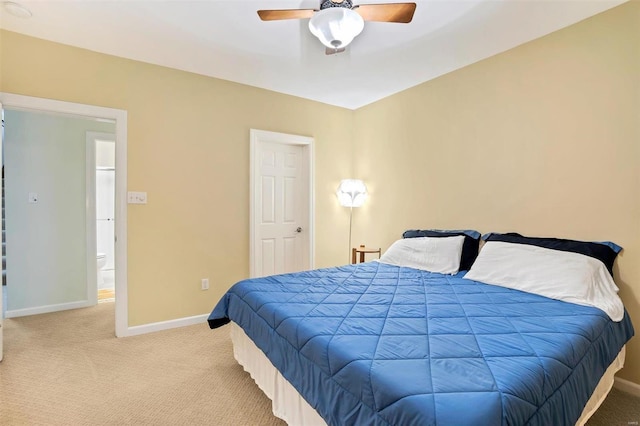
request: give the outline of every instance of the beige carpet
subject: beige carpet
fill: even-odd
[[[611,392],[598,410],[587,423],[587,426],[638,426],[640,423],[640,399],[629,394],[613,388]]]
[[[0,365],[0,425],[281,425],[285,423],[271,415],[271,403],[233,358],[227,327],[212,331],[204,324],[122,339],[114,338],[114,303],[105,303],[93,308],[5,320],[5,359]],[[640,418],[640,400],[614,389],[588,426],[637,425]]]
[[[121,339],[114,338],[114,303],[105,303],[91,308],[5,320],[4,359],[0,364],[0,425],[285,425],[271,414],[271,403],[233,358],[228,327],[212,331],[205,324]]]

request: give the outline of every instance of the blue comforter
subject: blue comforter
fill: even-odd
[[[369,261],[362,264],[246,280],[235,284],[215,307],[208,320],[211,329],[233,321],[239,325],[284,376],[330,425],[573,425],[605,370],[634,332],[627,313],[620,323],[613,322],[599,309],[553,300],[540,296],[463,279],[464,272],[453,277]]]

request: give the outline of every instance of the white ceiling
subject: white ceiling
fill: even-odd
[[[364,32],[341,54],[326,57],[323,45],[308,32],[308,20],[262,22],[255,13],[259,9],[319,8],[319,0],[184,0],[180,1],[144,0],[15,0],[34,13],[31,19],[16,18],[0,8],[0,27],[9,30],[82,48],[242,83],[351,109],[357,108],[567,26],[625,2],[621,0],[417,0],[417,7],[412,24],[366,22]],[[354,4],[388,3],[396,0],[354,0]]]

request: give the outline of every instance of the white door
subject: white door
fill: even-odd
[[[251,135],[252,150],[251,167],[252,172],[251,183],[252,190],[251,203],[251,276],[255,277],[299,271],[309,269],[312,264],[312,198],[311,169],[312,139],[298,136],[252,130]]]

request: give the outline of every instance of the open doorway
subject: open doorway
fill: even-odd
[[[116,174],[115,163],[115,134],[92,132],[87,132],[86,138],[87,144],[87,173],[93,173],[95,177],[95,204],[96,238],[95,242],[97,263],[97,303],[115,302],[115,178]]]
[[[86,307],[94,305],[96,259],[95,248],[91,241],[95,239],[92,213],[96,204],[95,189],[89,183],[95,170],[87,172],[86,135],[87,131],[115,132],[115,125],[113,121],[36,111],[28,111],[5,107],[4,157],[6,264],[7,300],[6,317],[16,317]]]
[[[115,186],[115,198],[113,214],[115,244],[113,257],[115,300],[115,335],[121,337],[129,334],[127,315],[126,244],[126,111],[4,93],[0,93],[0,101],[6,111],[44,115],[49,119],[75,119],[89,121],[99,126],[83,131],[81,157],[85,159],[85,139],[87,130],[115,134],[115,164],[121,172],[114,176]],[[92,259],[88,255],[88,235],[68,237],[60,226],[54,225],[50,216],[42,220],[30,220],[26,238],[31,238],[38,233],[50,233],[48,240],[72,239],[76,248],[55,249],[51,247],[36,257],[48,267],[39,269],[38,281],[50,284],[64,275],[54,271],[63,258],[73,252],[77,258],[78,247],[82,246],[85,260],[84,291],[80,297],[77,288],[64,287],[65,297],[73,293],[70,299],[52,299],[47,301],[43,297],[56,293],[50,289],[42,291],[30,291],[26,296],[20,295],[15,298],[16,304],[12,304],[12,296],[10,288],[7,297],[7,317],[55,311],[59,308],[68,309],[94,304],[96,299],[87,292],[87,277],[93,275],[95,285],[97,276],[97,258],[95,253]],[[70,192],[71,186],[60,192],[53,189],[60,179],[49,171],[44,176],[49,176],[49,182],[45,179],[41,180],[44,190],[28,189],[29,184],[16,193],[15,203],[32,209],[26,213],[41,213],[60,208],[64,203],[65,192]],[[79,153],[66,150],[48,152],[63,162]],[[7,286],[11,287],[11,241],[7,240]],[[87,177],[83,179],[74,179],[75,190],[80,182],[85,195],[83,206],[92,204],[86,198]],[[27,257],[31,268],[40,264],[31,251]],[[30,158],[41,156],[40,149],[29,151]],[[88,223],[86,212],[84,217],[75,220],[83,225]],[[25,243],[20,239],[14,239],[16,250]],[[11,157],[5,160],[5,177],[11,162]],[[10,119],[5,115],[5,124],[10,126]],[[14,224],[21,219],[14,215]],[[11,221],[6,221],[7,228],[11,227]],[[38,300],[30,300],[35,293]],[[111,128],[99,127],[111,124]],[[93,223],[94,230],[97,223],[94,218]],[[26,190],[26,197],[21,197]]]

